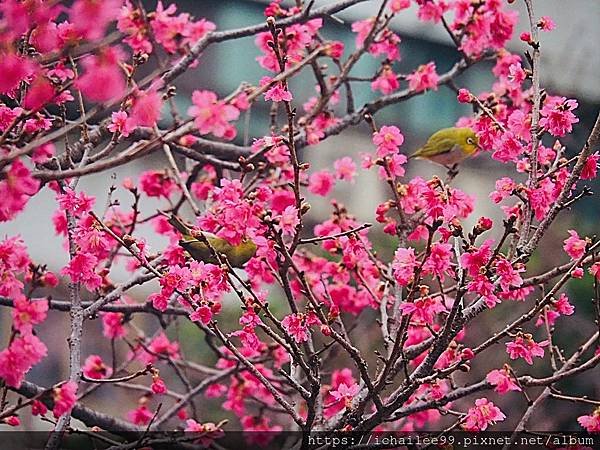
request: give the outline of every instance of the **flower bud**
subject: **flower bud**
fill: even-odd
[[[492,229],[493,223],[492,219],[485,217],[480,217],[476,225],[476,228],[480,234],[485,231]]]
[[[466,89],[462,88],[461,90],[460,88],[458,93],[457,98],[460,103],[470,103],[472,100],[472,94]]]
[[[303,201],[301,205],[301,214],[303,215],[307,213],[310,210],[311,206],[307,202]]]

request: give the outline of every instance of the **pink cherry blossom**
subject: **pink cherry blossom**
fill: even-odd
[[[182,35],[189,21],[189,15],[184,13],[175,15],[177,7],[174,3],[169,4],[167,8],[164,8],[162,1],[159,1],[156,8],[155,15],[151,23],[152,31],[157,42],[162,45],[165,50],[169,53],[175,53],[178,45],[177,37]]]
[[[479,295],[483,297],[487,307],[491,309],[492,308],[501,303],[501,299],[496,295],[495,291],[495,287],[493,283],[484,275],[479,275],[475,276],[473,280],[468,284],[468,292],[475,292]]]
[[[196,433],[201,434],[199,438],[196,442],[200,443],[202,446],[207,448],[212,446],[211,444],[217,439],[223,436],[224,434],[223,430],[213,423],[211,422],[203,423],[199,423],[192,419],[186,419],[186,426],[184,430],[187,433]]]
[[[583,278],[584,274],[583,268],[581,267],[575,267],[570,273],[571,277],[576,278],[574,279],[579,279]]]
[[[88,56],[82,60],[82,64],[85,70],[84,74],[79,77],[76,81],[76,85],[89,101],[104,102],[119,98],[125,93],[126,86],[124,73],[119,65],[124,60],[124,53],[117,47],[109,47],[95,55]]]
[[[86,359],[82,368],[82,372],[85,377],[92,379],[101,379],[110,377],[112,373],[112,369],[103,362],[102,358],[98,355],[89,355]]]
[[[301,61],[305,55],[304,52],[307,46],[312,42],[315,35],[323,25],[323,20],[319,18],[309,20],[304,23],[298,23],[286,27],[286,34],[285,38],[280,34],[281,43],[285,42],[287,61],[286,68]],[[279,65],[272,48],[267,44],[273,39],[270,32],[256,34],[255,43],[263,54],[256,58],[260,65],[264,68],[275,73],[279,71]],[[277,8],[281,11],[279,4]]]
[[[458,93],[457,96],[457,100],[461,103],[470,103],[472,100],[472,94],[467,89],[463,88],[461,88]]]
[[[386,157],[385,163],[385,167],[380,167],[378,173],[380,179],[385,180],[396,177],[401,177],[405,175],[405,170],[404,165],[408,160],[405,154],[396,153],[390,156]]]
[[[217,398],[222,396],[228,390],[227,386],[220,384],[216,383],[211,385],[207,388],[205,392],[205,396],[208,398]]]
[[[150,24],[156,41],[170,54],[176,53],[182,46],[189,45],[193,45],[208,33],[215,30],[216,26],[211,22],[204,19],[194,22],[187,13],[175,14],[177,9],[176,4],[171,4],[165,9],[161,1],[159,1],[156,8],[155,14]],[[134,19],[127,22],[133,32],[139,34]],[[122,26],[127,26],[124,22]]]
[[[130,0],[26,0],[0,0],[0,223],[33,214],[40,225],[37,234],[22,226],[24,235],[46,239],[44,222],[63,244],[59,277],[45,245],[29,242],[32,258],[21,236],[0,236],[0,303],[8,308],[4,345],[0,347],[0,384],[14,391],[31,390],[51,342],[60,349],[77,358],[76,340],[54,339],[48,319],[68,314],[69,292],[81,290],[88,326],[101,324],[105,348],[99,352],[85,329],[81,380],[75,372],[21,409],[14,393],[7,396],[0,425],[19,426],[26,414],[47,416],[49,404],[62,427],[84,385],[147,368],[135,382],[145,386],[120,412],[140,430],[150,426],[160,402],[186,394],[172,369],[211,375],[202,393],[212,404],[193,419],[194,408],[168,400],[171,426],[191,433],[191,444],[208,447],[224,432],[210,419],[227,417],[247,434],[246,447],[269,446],[279,432],[301,421],[322,427],[334,422],[347,432],[366,418],[370,428],[410,433],[446,427],[443,409],[464,411],[456,425],[471,433],[486,430],[510,415],[486,398],[459,399],[465,385],[511,396],[503,401],[512,414],[520,408],[527,371],[517,373],[507,364],[489,368],[478,346],[512,320],[549,293],[527,321],[505,335],[506,352],[495,356],[541,366],[532,376],[552,379],[559,369],[543,360],[546,348],[574,319],[575,307],[566,295],[600,279],[600,261],[583,259],[594,240],[571,230],[556,242],[569,217],[548,215],[563,197],[586,202],[583,183],[597,177],[600,151],[590,147],[586,161],[575,161],[572,134],[579,121],[577,100],[545,93],[535,106],[530,61],[505,49],[513,41],[530,53],[538,49],[537,34],[557,26],[549,16],[537,16],[532,23],[503,0],[392,0],[351,26],[357,50],[344,54],[344,43],[328,39],[336,33],[327,17],[343,15],[350,2],[330,1],[307,12],[300,2],[269,0],[263,9],[266,21],[216,32],[216,24],[183,11],[171,0],[148,5]],[[496,187],[484,192],[463,173],[454,179],[438,166],[411,167],[407,156],[421,144],[410,109],[411,100],[443,83],[456,90],[456,127],[470,127],[478,135],[482,156],[499,173],[482,176]],[[192,258],[181,245],[182,234],[167,222],[173,212],[196,232],[212,233],[233,246],[250,240],[257,246],[255,257],[236,270]],[[450,33],[465,64],[453,67],[424,55],[409,55],[408,68],[396,62],[414,47],[402,42],[393,20],[408,20],[410,15]],[[235,90],[211,91],[204,83],[220,76],[213,64],[243,36],[254,39],[258,56],[251,56],[269,75],[249,78]],[[381,402],[391,407],[404,375],[412,373],[418,383],[404,382],[401,402],[385,423],[368,394],[364,366],[353,375],[355,353],[346,340],[371,364],[367,372],[375,384],[382,381]],[[356,133],[373,131],[370,151],[334,137],[354,127]],[[358,213],[351,197],[367,187],[382,198]],[[586,431],[600,432],[599,410],[573,416]],[[48,222],[34,213],[53,194],[57,204]],[[192,84],[189,111],[178,111],[181,89]],[[159,158],[165,141],[177,155],[176,168]],[[386,365],[397,385],[385,390],[386,380],[375,380]],[[556,246],[564,248],[571,262],[554,261]],[[241,112],[258,107],[239,124],[245,135],[235,140]],[[118,180],[111,176],[141,165],[149,166]],[[285,106],[293,101],[299,105],[288,124]],[[287,410],[295,417],[274,420],[271,413]],[[386,360],[379,363],[366,353],[378,349]],[[488,70],[492,78],[482,84],[475,79]],[[361,183],[351,194],[341,182]],[[109,188],[92,197],[97,181]],[[61,336],[79,332],[75,321]],[[256,102],[257,92],[274,107]],[[294,155],[288,139],[296,140],[298,155]],[[308,79],[311,83],[305,91],[295,89]],[[450,71],[439,76],[436,63]],[[295,380],[311,392],[294,389]],[[535,144],[538,160],[530,159]]]
[[[151,386],[152,391],[156,394],[163,394],[167,392],[167,388],[165,383],[163,379],[158,376],[154,376],[153,379]]]
[[[192,101],[193,105],[188,110],[188,114],[194,118],[194,122],[196,126],[201,134],[207,134],[211,133],[215,136],[230,140],[234,138],[236,133],[234,127],[228,122],[239,119],[239,110],[235,107],[218,100],[216,94],[210,91],[199,91],[197,90],[192,93]]]
[[[13,415],[1,420],[4,422],[4,423],[10,426],[16,427],[20,425],[20,420],[18,416],[15,416]]]
[[[34,118],[28,119],[25,122],[24,131],[28,133],[32,133],[44,131],[49,130],[52,126],[52,121],[49,119],[38,114]],[[63,97],[69,92],[65,91],[62,93]],[[54,100],[55,103],[59,104],[56,98]]]
[[[324,51],[327,55],[334,59],[340,59],[342,56],[344,52],[344,43],[340,41],[331,41],[327,43],[327,44]]]
[[[510,65],[508,70],[509,72],[507,79],[515,88],[519,88],[525,80],[527,76],[523,68],[522,67],[520,62],[516,62]]]
[[[356,380],[354,378],[350,369],[346,368],[339,370],[334,370],[331,375],[331,383],[329,388],[326,393],[327,396],[324,402],[325,410],[325,417],[331,417],[340,411],[344,410],[346,407],[346,403],[343,397],[338,400],[332,395],[331,391],[336,391],[343,383],[347,388],[343,390],[347,392],[348,387],[352,387],[356,384]]]
[[[397,248],[392,265],[393,273],[396,280],[401,286],[406,286],[413,280],[415,268],[419,265],[413,248]]]
[[[171,342],[163,332],[161,332],[146,346],[152,353],[147,352],[143,347],[138,355],[138,360],[144,364],[153,364],[157,359],[157,355],[161,355],[176,360],[180,358],[179,347],[178,342]]]
[[[586,180],[590,180],[596,178],[600,159],[600,152],[596,152],[591,155],[588,158],[581,173],[581,179]]]
[[[95,198],[89,196],[82,191],[78,192],[78,193],[68,187],[64,193],[57,195],[57,199],[60,206],[63,211],[69,210],[74,216],[78,217],[90,211],[95,202]]]
[[[47,78],[39,74],[30,85],[22,104],[25,108],[32,111],[36,111],[51,102],[54,98],[56,93],[53,86]]]
[[[507,350],[511,359],[523,358],[529,365],[533,365],[533,357],[538,357],[542,358],[544,355],[544,351],[543,347],[549,345],[549,341],[544,341],[537,343],[533,340],[532,336],[528,334],[520,334],[515,337],[513,341],[506,344]]]
[[[512,132],[514,136],[522,140],[526,141],[530,141],[531,137],[531,115],[527,114],[520,110],[515,110],[509,115],[507,123],[508,129]]]
[[[486,398],[480,398],[475,401],[475,405],[468,410],[466,417],[464,421],[463,428],[468,431],[484,431],[491,425],[504,420],[506,417],[501,410]]]
[[[532,41],[532,37],[530,32],[522,32],[521,34],[520,32],[519,39],[522,41],[527,43],[531,43]]]
[[[600,407],[594,410],[591,415],[584,415],[577,418],[577,422],[590,433],[600,433]]]
[[[495,263],[496,274],[497,274],[499,278],[499,282],[502,290],[507,291],[513,287],[519,287],[522,285],[523,281],[522,277],[518,273],[525,270],[523,268],[515,269],[511,263],[507,259],[503,258],[499,258]]]
[[[286,89],[282,83],[275,83],[272,87],[265,92],[264,97],[265,101],[282,102],[290,102],[293,98],[292,94]]]
[[[125,111],[117,111],[111,114],[111,122],[107,127],[110,132],[122,134],[125,138],[130,135],[132,130],[130,130],[127,124],[127,118],[129,117]]]
[[[196,308],[194,312],[190,315],[190,319],[196,322],[200,322],[206,325],[212,320],[213,314],[210,307],[206,305],[203,305],[197,308]],[[155,304],[154,307],[160,310],[162,309]],[[165,308],[161,310],[166,309],[166,301],[165,304]]]
[[[99,259],[103,259],[109,256],[110,252],[113,247],[113,240],[107,233],[97,227],[95,220],[90,215],[81,219],[75,229],[76,233],[74,240],[78,245],[81,251],[95,256]]]
[[[62,82],[76,78],[75,77],[75,72],[70,68],[66,66],[64,62],[61,61],[55,65],[52,69],[48,70],[46,74],[49,78],[53,79],[57,79]]]
[[[502,137],[498,145],[497,149],[493,152],[492,157],[497,160],[505,163],[510,162],[515,162],[523,152],[525,148],[521,142],[510,132],[506,132]]]
[[[23,114],[24,110],[20,107],[12,108],[2,105],[0,105],[0,131],[4,132],[17,118]]]
[[[128,412],[127,417],[128,420],[136,425],[142,425],[140,426],[147,425],[151,421],[154,414],[144,403],[137,408]]]
[[[451,259],[453,255],[452,245],[443,243],[436,242],[431,247],[430,253],[424,265],[423,269],[425,274],[431,273],[440,278],[443,283],[446,275],[452,273],[451,266]]]
[[[148,38],[147,33],[147,26],[144,18],[134,6],[127,0],[121,10],[117,23],[117,29],[126,35],[124,42],[131,47],[134,52],[150,54],[153,49],[152,44]]]
[[[595,262],[589,269],[589,273],[598,280],[600,281],[600,262]]]
[[[396,13],[404,9],[406,9],[410,7],[410,0],[392,0],[389,6],[392,11],[392,12]]]
[[[0,77],[0,94],[6,94],[18,87],[19,83],[34,72],[35,68],[34,63],[30,60],[11,52],[2,52],[0,55],[0,73],[2,74]]]
[[[539,184],[539,188],[528,191],[528,197],[534,210],[536,219],[538,220],[542,220],[554,202],[557,194],[556,186],[553,181],[548,178],[544,178]]]
[[[401,41],[399,36],[388,28],[385,28],[377,37],[371,45],[368,50],[370,54],[376,57],[381,56],[385,57],[386,60],[392,61],[401,59],[398,47]]]
[[[398,128],[394,126],[382,126],[380,130],[373,134],[373,144],[377,146],[377,157],[384,157],[398,152],[398,148],[404,143],[404,137]]]
[[[477,228],[482,231],[486,231],[492,229],[493,225],[493,220],[487,217],[480,217],[477,222]]]
[[[407,76],[407,80],[409,81],[409,88],[414,91],[421,92],[428,89],[437,90],[438,87],[439,77],[436,71],[436,67],[435,63],[431,62],[424,65],[419,66],[415,72]]]
[[[117,18],[124,0],[110,0],[99,2],[92,0],[76,0],[69,10],[69,20],[73,23],[74,27],[81,36],[87,39],[97,39],[101,38],[108,24]]]
[[[184,292],[188,289],[193,282],[191,268],[176,265],[169,267],[168,271],[159,281],[163,295],[167,297],[174,293],[175,291]]]
[[[539,124],[552,135],[557,137],[561,137],[572,131],[572,125],[579,122],[579,120],[572,111],[578,108],[578,102],[573,99],[567,99],[564,97],[548,96],[540,112],[541,116]]]
[[[434,324],[434,319],[436,315],[446,310],[439,298],[426,297],[417,299],[413,302],[405,302],[400,305],[400,309],[403,315],[412,315],[414,320],[423,322],[430,325]]]
[[[27,252],[27,249],[23,241],[19,236],[7,238],[0,242],[0,295],[9,297],[14,299],[22,295],[22,291],[24,286],[23,282],[19,279],[21,275],[27,272],[31,261]]]
[[[32,156],[32,161],[37,164],[43,164],[53,157],[55,153],[55,147],[53,143],[45,143],[38,147],[34,152]]]
[[[21,384],[27,372],[47,355],[47,347],[39,338],[32,334],[26,334],[22,336],[15,338],[12,342],[9,347],[0,352],[0,378],[4,379],[5,383],[9,386],[18,388]]]
[[[565,239],[563,247],[564,251],[570,256],[572,260],[578,260],[585,254],[587,243],[587,239],[581,239],[578,234],[576,230],[568,230],[569,238]]]
[[[123,313],[115,312],[105,312],[101,314],[103,330],[103,334],[106,338],[113,339],[122,338],[128,333],[123,325],[124,317]]]
[[[300,222],[297,209],[293,206],[289,205],[285,209],[278,218],[278,222],[275,228],[282,232],[283,235],[292,236],[296,233],[296,228]]]
[[[475,277],[480,273],[480,269],[488,263],[492,255],[492,248],[493,240],[486,240],[479,248],[475,248],[461,255],[461,263],[471,276]]]
[[[47,413],[48,409],[47,409],[46,405],[38,400],[34,400],[36,401],[33,401],[31,409],[33,417],[34,416],[39,415],[39,416],[43,416]]]
[[[140,176],[140,188],[148,197],[157,197],[170,198],[173,193],[174,193],[180,190],[176,181],[164,171],[144,171]]]
[[[247,439],[247,443],[258,447],[267,447],[282,429],[281,425],[270,425],[271,420],[269,417],[263,416],[258,417],[251,415],[247,415],[241,418],[241,422],[244,432],[248,433],[249,438]]]
[[[334,186],[335,182],[333,175],[329,172],[324,170],[317,172],[313,173],[309,178],[309,183],[308,190],[315,195],[326,196],[330,193]]]
[[[344,383],[340,383],[337,388],[329,391],[332,397],[337,401],[343,401],[346,407],[350,407],[355,396],[359,393],[360,389],[359,385],[355,383],[349,386]]]
[[[505,394],[511,391],[521,391],[521,388],[513,381],[514,377],[510,371],[508,366],[504,365],[506,366],[502,369],[498,370],[498,369],[493,370],[487,374],[486,378],[487,382],[496,387],[494,390],[500,394]]]
[[[458,14],[457,21],[452,25],[458,27],[465,26],[465,37],[461,45],[461,49],[469,55],[474,56],[480,55],[487,49],[491,49],[505,51],[503,47],[512,36],[518,17],[517,11],[505,10],[498,2],[488,3],[474,16],[474,20],[469,20],[471,16],[469,9],[471,5],[467,3],[468,8],[464,8],[465,3],[458,2],[455,4],[458,9],[462,8],[462,14]]]
[[[559,298],[552,303],[551,308],[545,308],[543,312],[541,312],[536,322],[536,326],[542,326],[547,322],[550,327],[554,326],[556,320],[561,316],[568,316],[574,314],[575,308],[569,301],[569,299],[566,294],[562,293]]]
[[[538,22],[537,25],[542,31],[551,31],[555,29],[556,28],[556,24],[552,18],[548,16],[542,16]]]
[[[374,91],[379,91],[382,93],[387,95],[390,94],[398,89],[400,85],[396,75],[389,66],[385,66],[381,73],[371,84],[371,89]]]
[[[243,186],[239,180],[229,180],[222,177],[221,186],[213,189],[210,199],[210,207],[199,217],[198,224],[201,229],[212,232],[225,239],[233,245],[239,244],[246,238],[252,236],[257,240],[259,233],[260,223],[258,219],[259,207],[247,199],[243,193]]]
[[[71,260],[61,271],[61,274],[71,277],[71,281],[76,283],[81,282],[90,290],[93,290],[101,286],[102,278],[95,272],[98,262],[97,257],[89,253],[83,252],[78,252]]]
[[[305,314],[289,314],[281,322],[282,325],[286,330],[294,339],[298,343],[306,342],[310,336],[308,327],[319,322],[313,314],[303,315]]]
[[[40,184],[38,180],[32,177],[30,171],[20,159],[13,161],[8,170],[3,173],[5,177],[0,182],[0,196],[2,199],[0,206],[0,222],[4,222],[13,219],[17,214],[23,210],[30,197],[37,193]]]
[[[356,175],[356,165],[353,160],[349,157],[343,157],[343,158],[336,160],[333,165],[338,179],[353,182]]]
[[[435,2],[437,1],[422,1],[418,2],[419,8],[417,15],[418,18],[423,21],[429,21],[435,23],[439,23],[445,11],[449,6],[443,1]]]
[[[154,127],[159,119],[161,113],[161,109],[163,101],[162,96],[156,89],[152,88],[142,92],[140,92],[134,97],[131,109],[125,128],[127,131],[132,130],[139,126],[150,127]]]
[[[48,301],[44,299],[34,300],[27,299],[23,294],[14,300],[14,308],[12,311],[13,323],[14,328],[24,334],[31,333],[33,325],[43,322],[46,318],[48,307]]]
[[[355,43],[357,48],[361,48],[367,37],[373,28],[375,24],[374,23],[374,18],[371,18],[360,21],[353,22],[351,27],[353,32],[358,33],[355,39]]]
[[[186,28],[183,32],[184,37],[183,44],[186,45],[192,45],[194,44],[203,38],[209,33],[216,29],[216,25],[208,20],[203,18],[196,21],[191,21],[188,23]]]

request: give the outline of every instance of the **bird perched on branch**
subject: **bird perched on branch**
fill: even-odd
[[[479,149],[479,142],[476,133],[470,128],[461,128],[453,127],[439,130],[430,136],[425,145],[415,151],[409,158],[425,159],[444,166],[449,170],[454,170],[456,165],[474,154]]]
[[[172,214],[169,217],[168,222],[183,235],[183,239],[179,240],[179,245],[185,249],[195,260],[215,264],[220,264],[215,254],[224,255],[232,266],[238,268],[242,268],[246,262],[255,255],[257,248],[256,244],[251,240],[246,238],[239,245],[232,245],[226,240],[212,233],[193,230],[185,224],[176,216]]]

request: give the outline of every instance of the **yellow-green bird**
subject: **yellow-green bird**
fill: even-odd
[[[430,136],[425,145],[414,152],[409,158],[426,159],[444,166],[449,169],[471,156],[478,150],[479,146],[478,138],[475,132],[470,128],[463,128],[453,127],[439,130]]]
[[[218,264],[218,260],[214,254],[206,243],[193,236],[202,234],[213,249],[218,253],[226,256],[228,261],[233,267],[242,268],[246,262],[254,256],[257,250],[256,244],[249,239],[245,239],[239,244],[234,246],[224,239],[205,231],[194,231],[184,223],[176,216],[172,214],[169,218],[168,222],[184,236],[179,242],[180,246],[184,248],[195,260],[207,263]]]

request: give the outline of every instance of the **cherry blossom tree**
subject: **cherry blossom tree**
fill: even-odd
[[[55,214],[37,220],[52,222],[69,262],[55,272],[28,252],[40,242],[0,234],[0,305],[10,325],[0,346],[0,427],[18,427],[25,415],[37,416],[53,427],[46,448],[57,449],[65,434],[104,429],[114,436],[106,442],[132,441],[137,448],[166,438],[148,431],[189,431],[195,441],[207,446],[229,429],[271,433],[249,435],[255,444],[266,444],[281,431],[355,432],[460,429],[470,432],[501,428],[510,419],[514,433],[537,427],[532,418],[549,398],[562,400],[573,426],[593,432],[600,431],[600,402],[585,397],[574,382],[565,387],[560,382],[597,369],[600,358],[598,331],[564,349],[554,331],[572,326],[576,317],[597,327],[600,319],[598,241],[558,222],[576,202],[592,202],[586,182],[596,177],[600,145],[599,118],[582,148],[567,148],[563,142],[579,122],[577,100],[546,91],[540,84],[541,33],[553,32],[554,20],[536,15],[533,0],[524,0],[528,16],[520,18],[508,0],[369,0],[374,15],[351,23],[354,46],[323,37],[337,14],[367,0],[334,0],[321,7],[299,0],[292,6],[275,1],[264,8],[264,22],[230,30],[159,1],[151,11],[135,0],[0,1],[0,222],[17,222],[33,196],[52,190]],[[481,157],[497,160],[510,175],[499,177],[492,192],[467,192],[455,170],[444,177],[408,177],[402,120],[381,124],[377,114],[385,107],[452,88],[458,102],[471,105],[473,113],[458,119],[457,126],[472,128],[478,134]],[[196,68],[219,73],[202,59],[207,48],[246,37],[254,38],[262,79],[241,79],[238,90],[220,95],[199,84],[191,94],[187,111],[180,108],[179,77]],[[444,28],[459,62],[442,74],[434,61],[424,60],[409,73],[397,73],[404,46],[390,23],[396,15],[416,14],[419,20]],[[374,171],[388,199],[369,208],[373,223],[360,222],[343,204],[332,200],[329,218],[313,218],[308,197],[328,197],[337,183],[358,192],[357,171]],[[256,244],[256,254],[241,268],[208,244],[213,257],[196,261],[179,244],[181,234],[167,221],[170,214],[235,246],[248,239]],[[317,144],[358,125],[372,133],[372,146],[340,154],[331,167],[312,167],[306,160]],[[92,174],[104,173],[154,153],[163,155],[166,167],[117,180],[103,198],[86,193],[78,181]],[[31,369],[50,356],[68,364],[68,376],[44,387],[29,380]],[[51,310],[69,317],[69,342],[43,342],[36,330],[52,321]],[[546,272],[535,271],[540,242],[550,232],[563,240],[547,244],[565,257]],[[490,67],[495,81],[488,92],[471,92],[460,84],[460,74]],[[204,362],[186,356],[174,330],[183,323],[193,326],[196,343],[206,349]],[[250,142],[235,137],[249,126],[242,120],[253,109],[262,115],[266,103],[270,125]],[[112,349],[112,360],[83,352],[82,340],[96,321],[103,328],[99,349]],[[119,402],[120,417],[86,405],[86,397],[99,388]],[[302,73],[311,75],[316,94],[300,105],[290,82]],[[572,302],[565,288],[569,283],[595,285],[597,296]],[[473,216],[479,201],[486,195],[498,206],[500,220]],[[162,248],[150,248],[139,226],[146,223],[169,243]],[[362,59],[377,60],[377,70],[365,79],[352,72]],[[375,249],[374,237],[386,234],[394,245],[391,259]],[[572,303],[595,304],[593,317],[582,317]],[[520,51],[511,54],[505,46],[521,28]],[[357,105],[354,93],[370,89],[376,99]],[[198,398],[212,399],[219,407],[208,412],[195,403]],[[147,299],[128,294],[139,285],[152,287]],[[113,200],[115,190],[131,196],[131,207]],[[129,272],[126,282],[113,281],[118,269]],[[527,400],[506,410],[504,399]],[[147,198],[159,203],[159,209],[145,208]],[[502,354],[502,363],[490,357],[491,348]],[[306,432],[300,439],[302,448],[311,448]],[[125,388],[138,402],[117,395]]]

